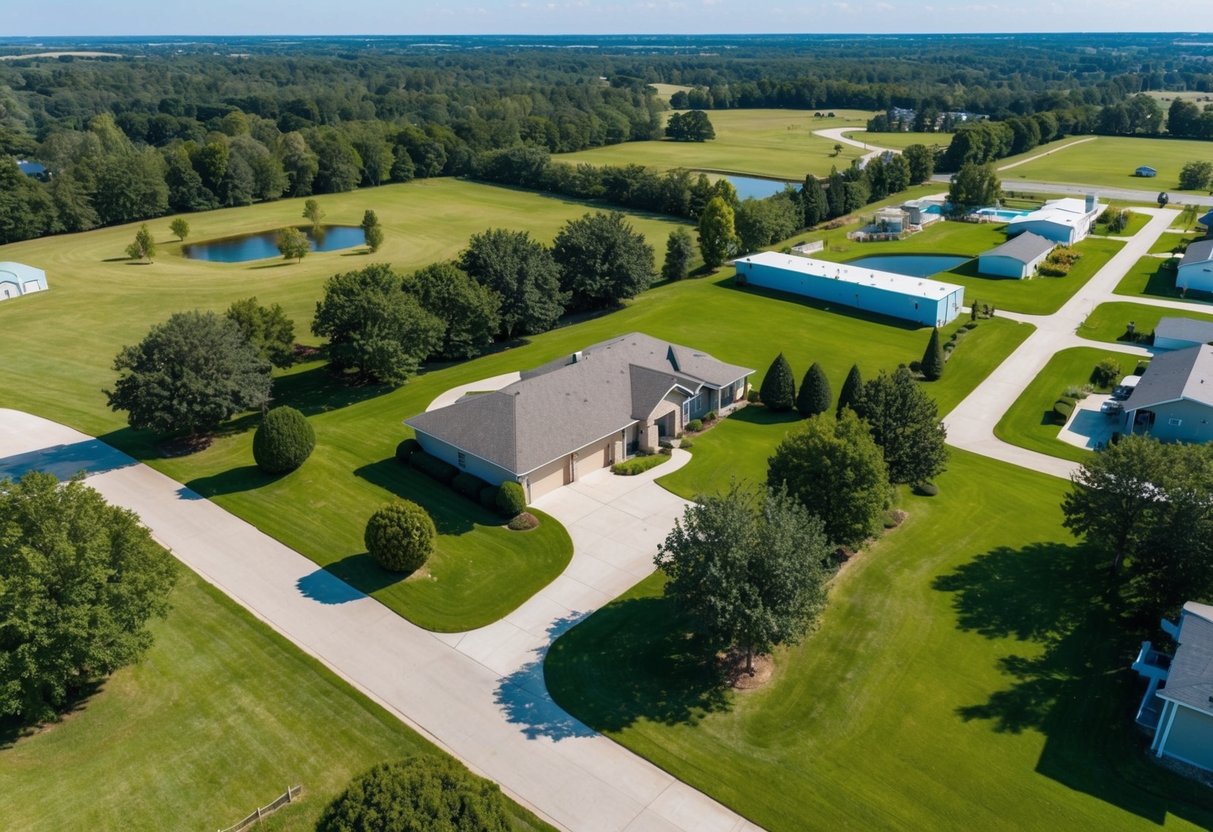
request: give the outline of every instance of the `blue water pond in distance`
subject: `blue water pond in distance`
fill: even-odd
[[[890,255],[871,255],[848,261],[848,265],[857,266],[914,277],[926,277],[953,269],[973,258],[956,255],[922,254],[892,254]]]
[[[730,175],[722,177],[731,183],[736,190],[740,199],[752,198],[759,199],[770,197],[783,191],[787,184],[797,185],[798,183],[787,182],[780,180]]]
[[[256,233],[186,245],[182,250],[187,258],[217,262],[232,263],[244,262],[281,256],[277,247],[278,230]],[[324,226],[317,230],[307,227],[300,228],[307,236],[311,250],[325,252],[365,245],[365,234],[360,226]]]

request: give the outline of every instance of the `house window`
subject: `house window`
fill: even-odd
[[[690,420],[690,418],[692,399],[688,398],[683,401],[682,406],[682,420],[684,424]]]
[[[1173,417],[1170,417],[1168,421],[1169,426],[1177,427],[1182,425],[1182,419]]]
[[[466,468],[466,458],[464,452],[460,451],[457,455],[457,460],[459,468]]]

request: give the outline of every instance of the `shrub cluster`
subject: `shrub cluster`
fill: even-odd
[[[628,476],[635,476],[653,468],[667,461],[669,455],[664,448],[663,453],[637,456],[612,465],[611,471],[617,475]]]
[[[1071,247],[1056,247],[1048,256],[1038,270],[1040,275],[1052,277],[1062,277],[1067,275],[1074,263],[1078,261],[1082,255]]]
[[[315,447],[315,434],[311,425],[301,412],[288,406],[280,406],[269,411],[254,433],[252,448],[254,459],[258,467],[268,473],[278,474],[293,471],[302,465]]]
[[[460,469],[424,451],[415,439],[404,439],[397,447],[396,458],[402,464],[407,464],[487,510],[499,513],[506,517],[514,517],[525,509],[525,497],[520,484],[511,482],[503,483],[500,487],[489,484],[475,475]],[[503,491],[508,493],[504,503],[501,495]]]
[[[689,421],[686,425],[686,430],[694,432],[702,431],[703,427],[703,421],[697,418]]]
[[[1063,396],[1054,403],[1053,412],[1055,420],[1059,424],[1063,424],[1068,420],[1076,406],[1076,400],[1067,396]]]
[[[415,453],[421,450],[421,444],[414,438],[406,438],[397,445],[396,452],[396,457],[397,461],[403,464],[407,464],[411,456]]]
[[[484,481],[472,474],[465,472],[459,472],[453,479],[451,483],[453,490],[469,499],[478,501],[481,490],[487,485]]]
[[[496,497],[496,506],[502,515],[510,517],[516,516],[524,511],[526,507],[525,493],[520,483],[507,481],[501,484]]]
[[[408,464],[441,483],[450,486],[456,477],[460,473],[458,468],[422,450],[417,450],[408,457]]]

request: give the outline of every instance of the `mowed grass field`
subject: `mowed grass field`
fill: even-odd
[[[878,147],[896,149],[903,149],[911,145],[920,144],[930,147],[946,147],[950,144],[953,134],[937,132],[871,132],[864,130],[858,130],[847,134],[848,138]]]
[[[574,164],[615,165],[638,164],[662,169],[679,168],[765,176],[799,182],[809,173],[827,176],[833,166],[844,170],[865,151],[844,143],[840,155],[834,155],[834,140],[812,135],[814,130],[851,126],[863,127],[871,112],[838,110],[835,118],[815,117],[813,111],[773,109],[707,111],[717,138],[706,142],[642,141],[626,143],[556,156],[552,160]]]
[[[304,785],[303,799],[268,818],[258,830],[312,830],[323,809],[353,778],[374,765],[419,753],[441,753],[431,744],[187,570],[181,569],[170,616],[152,626],[156,642],[142,662],[114,673],[101,690],[62,721],[26,738],[0,738],[0,829],[32,832],[74,829],[221,829],[282,794],[289,785]],[[551,829],[513,803],[516,831]]]
[[[1185,163],[1191,161],[1213,161],[1213,146],[1203,141],[1100,136],[1070,148],[1015,167],[1000,174],[1004,189],[1015,190],[1015,180],[1044,181],[1183,193],[1178,187],[1179,172]],[[1000,161],[998,167],[1045,152],[1051,148],[1048,144],[1019,156]],[[1155,178],[1140,178],[1133,175],[1136,168],[1143,165],[1154,167],[1158,173]]]
[[[1194,306],[1192,311],[1166,308],[1133,303],[1115,302],[1101,304],[1094,309],[1078,330],[1077,334],[1088,339],[1112,342],[1120,342],[1127,329],[1127,324],[1132,321],[1136,333],[1147,335],[1154,331],[1162,317],[1175,317],[1213,322],[1213,314],[1201,314],[1199,306]]]
[[[661,576],[650,577],[559,639],[548,653],[545,678],[557,701],[574,715],[773,832],[813,829],[954,829],[959,830],[1207,828],[1213,823],[1213,794],[1148,762],[1131,719],[1142,690],[1128,667],[1141,634],[1118,631],[1104,554],[1080,547],[1061,525],[1060,502],[1066,482],[954,450],[937,498],[902,496],[907,522],[848,564],[837,578],[820,628],[797,647],[776,651],[774,679],[761,691],[721,692],[672,605],[661,597]]]
[[[1171,299],[1181,299],[1192,302],[1194,309],[1213,304],[1213,294],[1199,291],[1185,292],[1176,286],[1177,273],[1166,258],[1149,256],[1142,258],[1134,264],[1118,284],[1114,292],[1119,295],[1136,296],[1147,296]],[[1167,233],[1164,237],[1177,237]]]

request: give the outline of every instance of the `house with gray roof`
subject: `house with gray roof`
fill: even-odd
[[[1150,750],[1159,757],[1166,757],[1213,772],[1213,606],[1189,601],[1184,606],[1178,622],[1162,621],[1162,628],[1178,644],[1172,656],[1157,649],[1148,640],[1144,643],[1132,668],[1147,679],[1147,688],[1136,721],[1154,735]]]
[[[548,492],[641,451],[656,451],[662,438],[679,436],[687,422],[713,411],[723,416],[745,402],[751,369],[725,363],[704,352],[637,332],[596,344],[521,374],[521,379],[494,392],[468,395],[452,404],[406,419],[424,450],[494,485],[513,480],[523,485],[529,503]]]
[[[1153,358],[1133,392],[1124,403],[1124,432],[1129,433],[1148,433],[1163,441],[1205,442],[1213,439],[1213,346],[1201,345],[1159,354]]]
[[[1058,244],[1053,241],[1028,230],[1010,239],[998,246],[979,255],[978,262],[978,272],[983,275],[1021,279],[1032,277],[1040,264]]]
[[[1184,255],[1177,268],[1176,287],[1188,291],[1213,292],[1213,239],[1205,239],[1188,245]]]
[[[1182,349],[1205,344],[1213,343],[1213,322],[1189,318],[1168,316],[1161,318],[1154,331],[1153,346],[1158,350],[1171,350]]]

